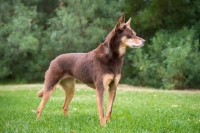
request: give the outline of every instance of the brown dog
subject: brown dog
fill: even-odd
[[[106,121],[110,121],[113,103],[115,98],[116,92],[117,87],[121,76],[121,69],[126,48],[130,48],[141,47],[144,45],[145,40],[139,37],[137,37],[135,32],[131,29],[130,24],[131,18],[125,24],[124,19],[124,15],[123,13],[117,24],[113,30],[108,34],[104,42],[95,49],[87,53],[75,53],[63,54],[57,57],[51,62],[48,70],[46,71],[45,76],[44,88],[38,92],[38,97],[43,97],[39,105],[37,112],[37,120],[41,115],[42,111],[46,103],[50,97],[53,91],[58,83],[61,85],[65,92],[66,97],[63,106],[64,114],[67,115],[68,113],[68,106],[73,97],[75,88],[75,79],[76,79],[86,84],[91,87],[96,89],[96,97],[97,103],[100,122],[101,125],[105,125]],[[106,115],[104,115],[104,93],[107,87],[109,87],[108,92],[109,90],[109,95]]]

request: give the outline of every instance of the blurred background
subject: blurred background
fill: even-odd
[[[179,0],[177,1],[171,0],[101,0],[97,1],[87,0],[0,0],[0,84],[11,83],[41,83],[44,79],[44,74],[48,67],[51,60],[60,54],[72,52],[87,52],[97,47],[105,38],[108,33],[113,29],[122,13],[125,13],[126,19],[132,18],[131,26],[138,35],[146,40],[145,46],[139,49],[129,49],[125,56],[123,69],[121,83],[131,84],[137,86],[143,86],[166,89],[200,89],[200,44],[199,40],[200,36],[200,0]]]

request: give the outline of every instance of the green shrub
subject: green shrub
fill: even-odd
[[[6,4],[8,3],[3,3],[4,5],[1,10],[6,13],[1,16],[4,23],[0,23],[0,61],[1,59],[0,66],[1,70],[0,75],[0,79],[3,80],[6,78],[9,80],[14,79],[19,81],[20,82],[26,81],[25,79],[31,80],[35,79],[34,78],[33,72],[36,72],[38,69],[36,64],[35,66],[36,60],[36,58],[34,58],[38,52],[39,47],[39,43],[38,36],[40,30],[37,26],[35,22],[37,16],[36,7],[33,6],[29,8],[23,5],[21,2],[17,1],[18,2],[10,2],[10,5]],[[38,30],[37,33],[34,31]]]
[[[198,83],[200,82],[200,77],[198,73],[200,72],[199,44],[199,40],[195,38],[195,30],[193,29],[183,28],[183,29],[173,33],[162,30],[156,33],[156,36],[152,38],[152,44],[146,44],[147,49],[146,47],[145,51],[142,49],[132,50],[128,56],[129,60],[132,60],[131,66],[134,72],[132,74],[129,78],[128,82],[132,83],[132,84],[149,86],[168,89],[174,89],[195,88],[199,87]]]
[[[87,52],[97,47],[102,42],[103,42],[106,36],[112,28],[114,28],[118,18],[121,14],[122,0],[108,1],[104,0],[100,1],[72,1],[68,0],[60,1],[49,0],[47,3],[45,0],[36,0],[24,1],[20,0],[16,1],[9,0],[5,1],[1,1],[0,4],[0,66],[1,69],[0,74],[0,83],[5,81],[21,83],[43,81],[44,74],[48,67],[51,60],[60,54],[72,52]]]

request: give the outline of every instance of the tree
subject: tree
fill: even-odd
[[[125,11],[129,16],[132,16],[132,25],[138,33],[139,34],[148,40],[155,35],[155,33],[161,29],[171,30],[174,31],[179,30],[186,26],[189,28],[193,27],[198,28],[198,31],[200,31],[200,16],[199,18],[200,10],[200,1],[198,0],[188,1],[190,0],[181,0],[177,1],[171,0],[146,0],[142,1],[138,0],[133,1],[131,0],[126,0]],[[200,33],[198,36],[200,37]]]
[[[160,88],[174,89],[193,88],[198,88],[199,76],[198,76],[200,64],[199,59],[199,49],[200,45],[199,41],[200,35],[200,19],[199,15],[200,11],[200,1],[198,0],[191,1],[185,0],[176,1],[168,0],[156,0],[134,1],[126,0],[126,11],[132,18],[132,25],[139,36],[147,40],[146,45],[141,49],[134,52],[132,51],[127,54],[129,59],[124,62],[127,64],[131,64],[131,66],[126,65],[124,73],[125,77],[127,77],[125,81],[132,84],[138,85],[155,87]]]
[[[22,77],[30,77],[35,70],[37,70],[37,66],[36,66],[34,61],[34,57],[38,50],[39,45],[39,41],[37,38],[38,31],[36,30],[40,30],[36,23],[37,22],[36,17],[37,16],[36,7],[33,7],[29,8],[23,5],[21,2],[17,1],[16,2],[10,1],[6,1],[8,2],[2,2],[1,5],[1,13],[0,37],[1,35],[0,42],[0,56],[1,60],[0,65],[1,70],[0,77],[1,79],[6,77],[11,79],[14,78],[17,80],[21,78]],[[35,76],[31,76],[32,78]]]
[[[0,36],[0,61],[1,59],[0,66],[2,70],[0,74],[0,79],[8,80],[8,79],[12,80],[32,82],[39,80],[43,80],[42,78],[49,65],[50,61],[60,54],[71,52],[85,52],[93,49],[98,46],[112,28],[114,28],[116,21],[121,14],[121,6],[122,8],[121,0],[109,1],[105,0],[99,1],[91,1],[87,0],[83,1],[75,1],[65,0],[61,1],[47,0],[33,0],[27,1],[23,0],[13,1],[1,1],[1,7]]]

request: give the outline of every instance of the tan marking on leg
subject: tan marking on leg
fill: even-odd
[[[60,84],[65,92],[65,100],[63,106],[64,115],[68,115],[68,108],[69,104],[71,101],[74,95],[75,87],[75,80],[72,78],[66,78],[68,79],[63,79],[60,83]]]
[[[116,86],[118,85],[121,78],[121,74],[119,74],[115,77],[114,82]]]
[[[104,116],[104,106],[103,101],[104,99],[103,94],[104,96],[104,91],[99,91],[97,88],[96,91],[96,96],[97,106],[99,117],[101,127],[102,126],[106,124],[106,118]]]
[[[108,91],[109,91],[108,99],[107,108],[106,115],[106,119],[109,123],[110,121],[111,114],[112,110],[112,107],[116,93],[116,87],[114,83],[113,82],[110,86]]]
[[[104,93],[106,89],[108,86],[109,85],[111,84],[114,79],[114,75],[112,74],[106,74],[104,75],[103,76],[103,84],[99,84],[99,82],[96,89],[96,96],[98,111],[100,121],[100,125],[102,125],[102,126],[106,124],[106,117],[104,115]]]
[[[40,115],[41,117],[42,111],[46,103],[49,99],[52,93],[55,89],[56,86],[51,90],[44,89],[43,92],[43,96],[41,101],[38,107],[37,112],[37,118],[35,119],[39,119]]]
[[[113,81],[114,75],[112,74],[106,74],[102,76],[103,80],[103,84],[102,85],[99,81],[96,85],[96,97],[98,112],[100,121],[100,125],[102,125],[102,126],[106,124],[106,117],[104,115],[104,93],[109,84]]]
[[[109,90],[108,101],[106,115],[106,120],[109,122],[111,118],[112,108],[116,93],[116,91],[118,84],[120,80],[121,75],[119,74],[115,77],[114,82],[115,83],[111,83],[109,87],[109,88],[108,92]]]
[[[103,76],[103,83],[105,90],[111,82],[112,80],[113,82],[114,76],[113,74],[106,74],[104,75]]]

